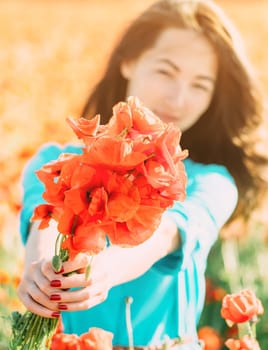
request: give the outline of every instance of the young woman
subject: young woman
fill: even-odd
[[[112,332],[114,345],[127,346],[128,342],[125,314],[126,298],[132,297],[131,312],[135,347],[160,346],[166,338],[182,338],[182,349],[200,349],[196,329],[203,306],[205,293],[204,278],[207,256],[221,228],[231,219],[241,215],[248,217],[251,210],[258,205],[258,194],[262,192],[263,184],[258,167],[263,165],[265,160],[256,154],[253,136],[262,119],[262,103],[248,63],[240,47],[240,39],[230,23],[217,5],[205,0],[160,0],[148,8],[130,25],[113,51],[105,72],[88,99],[83,113],[83,117],[91,117],[100,112],[103,124],[109,120],[113,105],[131,95],[137,97],[165,122],[172,122],[182,130],[181,148],[189,150],[189,157],[184,162],[188,178],[187,195],[185,202],[178,202],[164,214],[160,225],[152,237],[142,244],[133,248],[110,246],[94,258],[90,278],[87,282],[84,272],[66,276],[54,272],[51,265],[56,229],[52,225],[46,233],[37,231],[38,223],[29,224],[34,207],[42,201],[43,186],[36,178],[34,172],[47,162],[58,157],[61,152],[80,152],[80,148],[70,145],[62,147],[56,144],[45,145],[31,161],[25,170],[23,182],[24,188],[23,208],[21,215],[21,233],[26,246],[25,270],[18,291],[21,300],[30,311],[45,317],[58,317],[62,311],[65,333],[84,333],[91,327],[99,327]],[[88,257],[80,253],[74,261],[64,263],[64,273],[81,269],[88,265]]]

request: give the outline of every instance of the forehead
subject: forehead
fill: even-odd
[[[213,47],[209,41],[202,34],[190,29],[169,28],[162,32],[152,47],[143,55],[145,59],[155,62],[157,61],[161,61],[161,58],[167,58],[180,67],[185,68],[189,67],[190,70],[200,69],[204,70],[211,74],[217,70],[217,56]]]

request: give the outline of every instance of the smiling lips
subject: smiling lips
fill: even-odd
[[[181,119],[181,117],[176,115],[177,116],[170,114],[169,114],[158,112],[154,112],[161,120],[167,123],[171,123],[171,122],[175,124],[177,124]]]

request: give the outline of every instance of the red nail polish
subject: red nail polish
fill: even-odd
[[[62,274],[64,271],[63,265],[60,270],[61,271],[56,272],[55,270],[55,274]]]
[[[61,296],[58,294],[52,294],[49,299],[52,301],[60,301],[61,300]]]
[[[51,316],[55,318],[61,317],[60,316],[60,312],[55,311],[51,313]]]
[[[52,280],[50,284],[51,287],[61,287],[61,281],[59,280]]]
[[[68,310],[68,306],[64,304],[59,304],[58,309],[61,310]]]

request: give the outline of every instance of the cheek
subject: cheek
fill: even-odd
[[[159,84],[155,84],[149,79],[144,78],[142,79],[134,79],[133,77],[133,79],[129,81],[127,88],[127,95],[130,96],[135,96],[139,98],[147,107],[151,106],[154,100],[160,98],[161,96],[161,92],[159,88]]]
[[[183,125],[178,125],[181,127],[182,131],[185,131],[191,127],[198,121],[201,116],[208,108],[210,104],[211,98],[208,96],[204,97],[197,94],[195,94],[195,95],[188,99],[184,112],[187,117],[184,121]]]
[[[130,84],[128,87],[127,92],[127,97],[129,96],[133,96],[139,98],[140,101],[148,107],[149,104],[150,106],[150,97],[147,91],[142,84],[140,86],[139,84],[135,85]]]
[[[133,73],[129,79],[128,82],[127,91],[128,95],[137,96],[139,97],[140,92],[141,93],[143,86],[141,79],[139,78],[139,74],[135,72],[133,72]]]
[[[189,108],[191,108],[198,117],[202,115],[208,108],[210,104],[212,99],[212,95],[210,94],[205,93],[201,92],[201,93],[193,95],[191,99],[191,101],[189,101]]]

